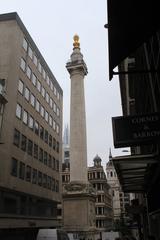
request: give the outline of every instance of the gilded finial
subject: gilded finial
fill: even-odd
[[[77,34],[76,35],[75,34],[73,38],[74,42],[73,44],[74,48],[80,48],[79,37]]]

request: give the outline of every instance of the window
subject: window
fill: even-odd
[[[31,104],[34,108],[35,104],[35,96],[32,94],[31,93],[30,100]]]
[[[46,100],[48,104],[49,102],[49,95],[47,91],[46,93]]]
[[[37,183],[37,171],[38,170],[34,169],[32,171],[32,183],[35,184]]]
[[[60,99],[60,95],[58,91],[57,92],[57,99],[59,100]]]
[[[46,73],[44,69],[43,69],[42,73],[44,80],[46,77]]]
[[[21,119],[22,113],[22,109],[21,105],[17,103],[16,110],[16,118],[17,116],[20,120]]]
[[[52,191],[55,191],[55,179],[53,178],[51,178],[51,187]]]
[[[50,84],[50,80],[48,75],[46,80],[48,85]]]
[[[16,145],[18,148],[20,144],[20,132],[16,129],[14,129],[14,137],[13,141],[14,145]]]
[[[34,54],[33,58],[33,62],[37,67],[37,62],[38,62],[37,58]]]
[[[59,192],[59,182],[60,181],[56,180],[55,185],[55,191],[58,192]]]
[[[24,122],[27,126],[28,122],[28,112],[24,110],[23,111],[23,124]]]
[[[42,71],[42,67],[39,61],[38,65],[38,69],[41,74]]]
[[[25,72],[26,64],[25,60],[22,58],[21,59],[20,66],[23,71]]]
[[[45,187],[46,189],[47,185],[47,175],[45,174],[43,174],[43,187]]]
[[[32,116],[29,116],[29,123],[28,124],[29,128],[33,130],[34,126],[34,120]]]
[[[56,104],[54,102],[53,106],[53,110],[56,114]]]
[[[47,188],[50,189],[51,189],[51,177],[49,175],[47,178]]]
[[[56,147],[56,140],[57,139],[53,138],[53,148],[55,151]]]
[[[59,171],[59,160],[56,160],[56,171]]]
[[[57,142],[57,148],[56,149],[59,154],[59,142]]]
[[[47,111],[45,111],[45,119],[47,123],[49,119],[49,115]]]
[[[55,132],[56,129],[56,123],[53,119],[53,128]]]
[[[43,149],[41,148],[39,148],[39,161],[43,162]]]
[[[18,160],[17,160],[14,158],[12,158],[11,172],[11,175],[17,177],[18,171]]]
[[[20,162],[19,167],[19,178],[24,179],[25,175],[25,164],[22,162]]]
[[[19,79],[18,87],[18,91],[23,95],[24,89],[24,83]]]
[[[51,169],[52,165],[52,159],[50,153],[48,156],[48,165]]]
[[[51,97],[49,103],[51,108],[53,108],[53,101]]]
[[[34,86],[36,86],[37,80],[37,78],[35,74],[33,72],[32,77],[32,82]]]
[[[49,117],[49,124],[52,128],[53,124],[53,119],[51,115]]]
[[[26,136],[22,135],[21,138],[21,150],[26,151],[27,144],[27,140]]]
[[[44,151],[44,164],[47,165],[48,159],[48,155],[46,151]]]
[[[56,131],[58,135],[59,133],[59,125],[57,123],[56,127]]]
[[[31,69],[28,65],[27,68],[27,72],[26,73],[28,78],[31,79]]]
[[[30,97],[30,92],[28,88],[26,86],[25,91],[25,98],[28,102]]]
[[[53,84],[51,79],[50,83],[50,87],[53,92]]]
[[[31,167],[27,165],[26,170],[26,181],[29,181],[30,183],[31,179]]]
[[[53,136],[49,135],[49,146],[52,147],[52,137]]]
[[[55,97],[57,95],[57,91],[55,87],[54,86],[54,91]]]
[[[45,130],[44,140],[48,145],[48,132],[49,131]]]
[[[36,133],[34,134],[39,135],[39,124],[36,120],[35,122],[34,126],[35,132]]]
[[[33,150],[33,142],[30,140],[28,140],[28,144],[27,153],[32,156]]]
[[[31,48],[32,47],[29,47],[28,52],[29,57],[32,59],[33,57],[33,52]]]
[[[52,160],[53,164],[52,165],[54,171],[56,167],[56,161],[54,157],[53,158],[53,162]]]
[[[40,93],[41,91],[41,84],[39,80],[37,80],[37,88]]]
[[[23,40],[23,47],[25,51],[27,51],[28,45],[28,44],[25,38]]]
[[[34,158],[38,159],[38,145],[34,143]]]
[[[57,108],[57,114],[58,118],[60,115],[60,111],[58,107]]]
[[[43,86],[41,89],[41,93],[44,98],[45,98],[45,88]]]
[[[40,127],[40,137],[43,141],[44,137],[44,129],[41,125]]]
[[[45,107],[41,106],[40,113],[43,118],[44,116],[44,108]]]
[[[40,110],[40,103],[37,99],[36,101],[36,111],[39,112]]]
[[[38,171],[38,185],[41,186],[42,186],[42,172]]]

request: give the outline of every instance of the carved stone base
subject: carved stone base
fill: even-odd
[[[91,184],[87,184],[78,182],[72,182],[64,186],[63,193],[63,211],[64,229],[68,232],[81,235],[89,236],[93,233],[94,233],[96,228],[95,223],[95,200],[96,194]],[[92,239],[94,238],[89,238]]]

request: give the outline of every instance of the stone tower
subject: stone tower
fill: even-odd
[[[73,50],[70,61],[67,63],[66,67],[70,75],[71,83],[71,89],[70,112],[70,183],[66,185],[63,190],[63,212],[64,228],[67,232],[72,233],[80,239],[94,239],[95,221],[95,194],[94,190],[88,181],[87,160],[86,128],[85,104],[84,87],[84,78],[87,73],[87,67],[83,59],[83,56],[80,51],[80,46],[78,34],[74,36]]]

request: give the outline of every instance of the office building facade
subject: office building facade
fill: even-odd
[[[3,106],[1,113],[0,146],[0,228],[26,228],[53,227],[58,226],[57,217],[57,204],[61,199],[61,182],[60,173],[61,169],[62,123],[62,108],[63,94],[62,90],[36,45],[20,19],[17,13],[2,14],[0,17],[0,79],[3,79],[2,91],[0,93],[1,107],[3,98],[7,101]]]

